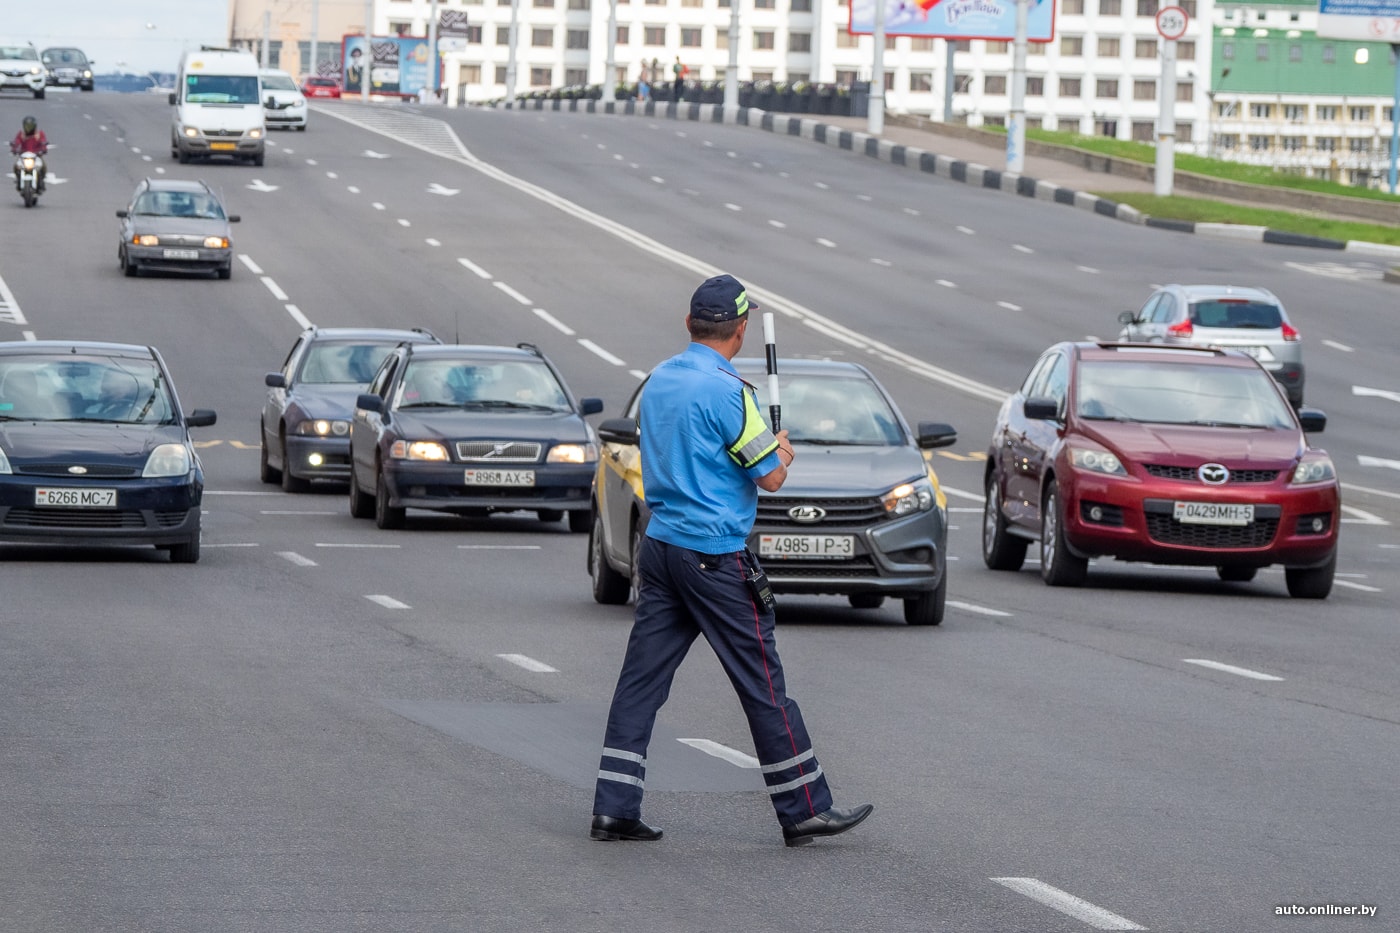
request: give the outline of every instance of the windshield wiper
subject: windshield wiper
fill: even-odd
[[[801,437],[796,440],[796,443],[824,446],[876,446],[869,442],[853,440],[843,440],[820,438]]]
[[[1225,427],[1240,428],[1261,428],[1265,427],[1264,425],[1205,419],[1200,419],[1182,423],[1194,426]]]
[[[401,404],[397,407],[401,410],[415,408],[454,408],[458,407],[455,403],[436,401],[429,401],[427,402],[417,402]]]
[[[553,407],[549,406],[505,400],[491,399],[471,400],[462,403],[462,407],[503,408],[503,409],[557,411]]]

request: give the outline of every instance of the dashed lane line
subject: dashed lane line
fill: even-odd
[[[484,280],[489,280],[493,278],[492,274],[488,272],[483,268],[466,258],[458,257],[458,263]]]
[[[504,282],[497,280],[492,282],[494,286],[522,305],[532,305],[533,303],[530,299]]]
[[[761,765],[757,758],[735,749],[707,739],[687,738],[678,738],[679,742],[696,749],[704,753],[728,762],[742,768],[751,769],[758,769]]]
[[[1209,669],[1232,674],[1243,677],[1262,681],[1281,682],[1283,678],[1245,668],[1205,659],[1183,659],[1184,663],[1192,664]]]
[[[1102,930],[1142,930],[1146,928],[1115,913],[1037,879],[1024,877],[998,877],[991,880],[1055,910]]]
[[[948,600],[945,604],[949,607],[957,608],[970,613],[996,617],[1012,617],[1012,613],[961,601]]]
[[[365,598],[385,608],[397,610],[402,609],[411,609],[409,605],[389,596],[381,594],[371,594],[365,596]]]
[[[606,361],[615,366],[621,366],[626,365],[624,361],[601,347],[592,341],[587,339],[579,339],[578,343],[585,348]]]
[[[276,552],[282,558],[297,566],[308,567],[313,567],[318,566],[317,562],[301,555],[295,552],[287,551]]]
[[[558,669],[522,654],[504,653],[496,656],[531,672],[540,673],[557,673]]]

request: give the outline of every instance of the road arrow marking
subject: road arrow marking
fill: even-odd
[[[1353,385],[1352,390],[1354,396],[1383,398],[1391,401],[1400,402],[1400,392]]]
[[[244,187],[255,191],[264,192],[271,192],[277,190],[279,186],[267,184],[260,179],[255,179]]]
[[[45,181],[49,184],[61,184],[66,183],[68,179],[52,175],[48,175]]]
[[[427,189],[429,193],[445,196],[451,196],[459,193],[460,189],[446,187],[436,182],[432,182]]]

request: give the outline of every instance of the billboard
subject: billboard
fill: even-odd
[[[1346,39],[1400,43],[1400,0],[1320,0],[1317,36],[1325,38]]]
[[[1013,40],[1015,36],[1016,0],[885,0],[884,27],[886,35],[940,38],[956,40],[968,39]],[[1030,0],[1027,24],[1028,41],[1046,43],[1054,40],[1055,0]],[[848,32],[852,34],[870,34],[874,33],[876,0],[851,0]]]
[[[342,61],[344,65],[342,84],[344,93],[353,94],[362,92],[367,67],[370,93],[397,96],[416,96],[421,89],[429,86],[430,72],[429,62],[430,54],[428,39],[421,37],[370,37],[367,50],[365,37],[360,35],[342,37]]]

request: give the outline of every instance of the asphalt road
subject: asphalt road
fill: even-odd
[[[202,562],[176,568],[152,550],[79,552],[0,546],[0,913],[1,931],[799,931],[1353,930],[1391,927],[1400,823],[1391,804],[1397,767],[1400,449],[1393,335],[1396,295],[1376,263],[1326,253],[1173,234],[938,179],[757,129],[624,117],[318,104],[307,133],[274,133],[265,167],[177,164],[168,157],[169,108],[159,96],[53,95],[43,102],[0,100],[0,127],[36,110],[53,144],[51,189],[35,210],[0,191],[0,339],[79,337],[155,343],[172,367],[184,408],[216,408],[220,423],[197,431],[209,484]],[[742,716],[710,651],[697,645],[658,723],[646,815],[667,831],[656,845],[594,845],[586,833],[601,728],[631,614],[590,600],[582,537],[523,516],[471,521],[414,512],[402,533],[351,520],[342,488],[289,496],[256,480],[262,374],[278,367],[305,319],[324,325],[425,326],[463,342],[540,344],[582,395],[602,395],[614,415],[648,368],[680,348],[689,291],[714,269],[736,273],[778,317],[782,354],[859,359],[885,381],[909,419],[950,421],[962,440],[935,460],[954,511],[948,620],[935,630],[905,628],[897,605],[857,613],[834,599],[783,599],[779,647],[840,805],[874,801],[876,815],[848,837],[787,851],[755,774],[679,740],[752,751]],[[997,405],[1049,342],[1117,333],[1116,313],[1139,305],[1157,282],[1224,280],[1266,285],[1281,296],[1305,339],[1309,404],[1326,410],[1347,509],[1337,587],[1325,603],[1289,600],[1278,570],[1245,584],[1221,584],[1212,572],[1096,562],[1083,590],[1046,589],[1032,560],[1018,575],[985,571],[978,552],[981,466]],[[114,214],[142,175],[207,178],[241,216],[231,281],[120,275]],[[1278,917],[1292,905],[1375,905],[1378,919]],[[1280,678],[1261,681],[1199,660]]]

